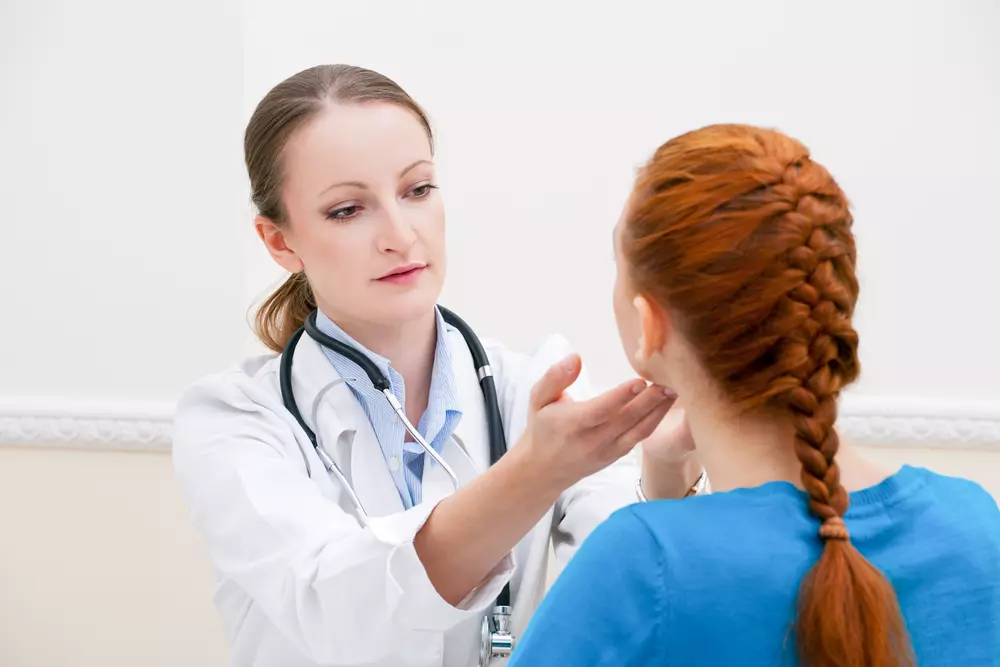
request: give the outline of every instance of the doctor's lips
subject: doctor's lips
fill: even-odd
[[[411,263],[396,268],[377,279],[378,282],[388,283],[400,285],[408,285],[414,283],[426,269],[428,265],[421,263]]]

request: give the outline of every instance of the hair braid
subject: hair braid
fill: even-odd
[[[802,466],[802,482],[810,497],[810,510],[823,521],[819,534],[826,539],[848,540],[849,536],[842,519],[850,501],[840,482],[835,456],[840,443],[836,430],[837,401],[841,388],[855,379],[859,372],[857,357],[858,337],[850,322],[857,286],[853,269],[856,253],[852,237],[838,232],[838,228],[849,228],[852,220],[848,211],[834,205],[824,205],[813,191],[804,189],[799,183],[818,185],[830,178],[820,166],[805,158],[783,169],[781,184],[786,186],[796,206],[785,216],[788,226],[796,229],[805,242],[787,252],[788,271],[795,277],[785,298],[792,302],[785,307],[785,311],[808,310],[808,316],[778,344],[778,356],[787,360],[791,369],[788,375],[778,378],[777,383],[788,388],[772,397],[771,403],[790,409],[796,433],[794,447]]]
[[[794,451],[802,466],[801,481],[808,494],[810,511],[821,520],[819,535],[826,543],[822,557],[802,582],[797,627],[798,647],[804,663],[812,667],[840,667],[844,665],[896,666],[909,664],[908,639],[894,592],[886,579],[853,548],[844,518],[850,499],[841,482],[836,458],[840,440],[835,427],[840,389],[856,379],[860,370],[857,356],[858,336],[850,322],[858,289],[854,271],[856,249],[849,231],[852,220],[847,208],[827,205],[814,192],[801,184],[829,179],[824,170],[806,158],[784,169],[781,181],[795,201],[795,209],[784,216],[786,225],[797,229],[804,243],[787,251],[787,271],[793,275],[782,312],[802,312],[805,316],[776,345],[777,356],[789,370],[774,381],[781,389],[769,399],[770,404],[789,410],[795,431]],[[834,609],[824,592],[833,588],[842,596],[841,609]],[[869,606],[871,614],[856,612]]]
[[[767,410],[792,421],[795,449],[810,510],[820,521],[817,537],[823,540],[822,556],[801,582],[796,640],[802,664],[811,667],[908,667],[914,663],[905,625],[891,583],[853,547],[843,518],[849,503],[836,460],[840,442],[835,428],[839,393],[859,376],[858,336],[850,322],[858,294],[853,222],[846,197],[825,168],[813,161],[803,144],[775,131],[739,125],[716,125],[676,137],[659,148],[638,178],[620,244],[634,285],[666,306],[707,372],[736,407],[747,410]]]

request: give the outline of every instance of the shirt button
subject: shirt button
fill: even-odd
[[[395,472],[399,471],[400,467],[400,462],[398,456],[392,455],[389,460],[389,466],[391,471]]]

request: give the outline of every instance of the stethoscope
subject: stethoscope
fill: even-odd
[[[317,311],[312,311],[303,324],[291,337],[283,350],[279,374],[280,388],[284,405],[303,429],[328,473],[333,474],[347,493],[360,518],[364,521],[368,516],[355,491],[342,471],[304,420],[295,401],[292,386],[292,358],[295,347],[304,332],[321,345],[355,362],[366,374],[375,388],[383,394],[409,434],[421,447],[448,475],[456,492],[460,485],[457,475],[442,457],[431,447],[407,418],[403,407],[393,393],[389,381],[366,355],[320,331],[316,324]],[[460,332],[470,350],[485,401],[490,450],[490,465],[496,463],[507,451],[506,441],[493,373],[483,346],[468,324],[452,312],[439,306],[444,320]],[[496,601],[492,614],[482,618],[480,666],[485,667],[493,657],[508,658],[513,649],[514,639],[510,629],[511,608],[510,601],[510,586],[506,584]]]

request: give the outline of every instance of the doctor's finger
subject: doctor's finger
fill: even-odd
[[[639,443],[651,435],[672,407],[676,399],[672,399],[662,404],[657,406],[632,426],[614,440],[612,447],[612,455],[615,460],[628,453]]]
[[[535,384],[531,390],[530,399],[530,406],[533,411],[537,411],[560,398],[565,390],[569,388],[578,377],[582,369],[582,361],[578,354],[572,354],[549,368]]]
[[[662,407],[669,409],[675,399],[665,394],[662,388],[654,385],[647,387],[620,408],[615,414],[608,417],[603,423],[595,425],[602,432],[602,437],[616,436],[632,427],[644,418],[652,411]]]
[[[611,420],[601,428],[603,438],[611,439],[616,438],[639,425],[652,416],[657,419],[657,425],[676,402],[676,396],[667,396],[660,387],[652,386],[647,389],[628,404]]]
[[[591,428],[601,426],[617,416],[629,404],[642,398],[644,393],[648,391],[644,382],[640,380],[634,380],[620,385],[586,401],[577,404],[574,408],[576,421],[585,428]]]

